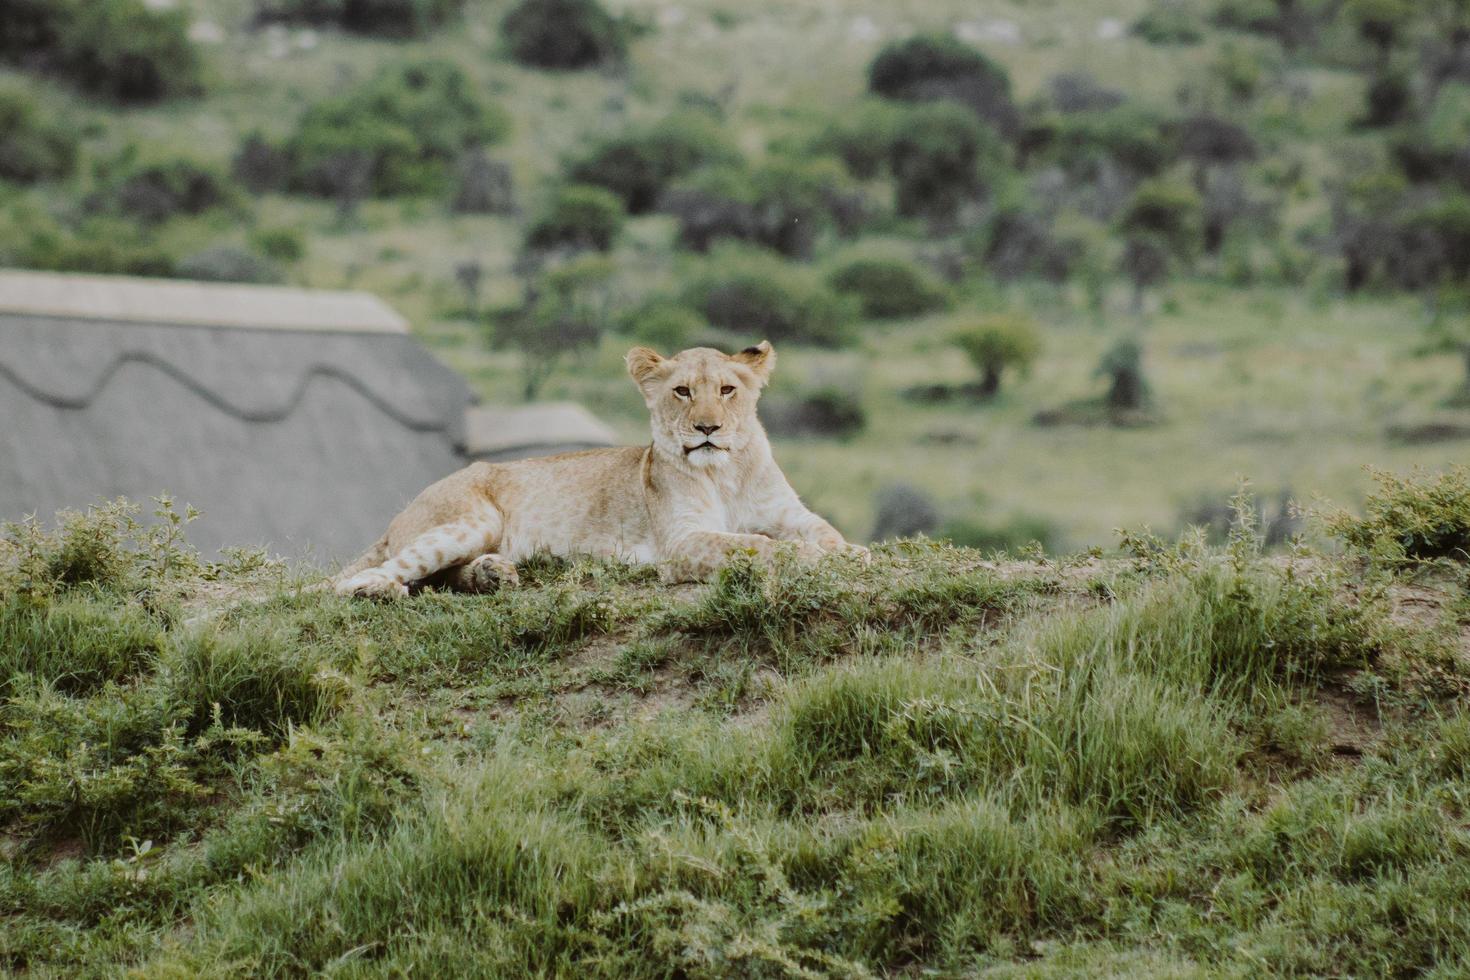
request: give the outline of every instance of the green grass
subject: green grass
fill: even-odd
[[[432,592],[382,605],[301,590],[311,574],[253,562],[207,566],[178,542],[119,528],[114,509],[68,519],[59,530],[12,528],[0,554],[0,620],[15,642],[0,713],[1,965],[37,975],[306,975],[868,976],[915,969],[946,975],[1453,975],[1470,967],[1469,861],[1470,726],[1462,565],[1450,562],[1399,571],[1318,553],[1263,558],[1243,526],[1225,550],[1127,540],[1135,558],[983,561],[977,553],[915,541],[882,548],[868,568],[840,558],[815,567],[734,565],[708,586],[664,588],[646,570],[588,561],[532,561],[519,589],[477,597]],[[80,541],[107,578],[74,574]],[[1400,500],[1444,489],[1431,481],[1392,488]],[[140,589],[155,597],[155,611],[128,612]]]

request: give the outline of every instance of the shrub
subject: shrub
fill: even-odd
[[[10,0],[0,12],[0,58],[24,64],[37,64],[67,78],[85,90],[125,103],[147,103],[169,97],[195,94],[201,90],[199,57],[187,37],[188,18],[184,10],[152,10],[141,0]]]
[[[460,14],[465,0],[262,0],[257,9],[257,18],[262,21],[277,21],[336,27],[357,33],[401,38],[421,36]]]
[[[1160,45],[1174,44],[1193,45],[1201,43],[1204,38],[1203,28],[1197,15],[1190,5],[1183,0],[1156,0],[1155,5],[1141,16],[1132,26],[1132,33],[1151,44]]]
[[[1227,166],[1248,162],[1256,158],[1258,150],[1255,140],[1244,128],[1220,117],[1206,113],[1189,117],[1174,125],[1174,137],[1180,156],[1201,166]]]
[[[572,185],[558,190],[547,208],[527,232],[526,245],[531,248],[546,249],[560,247],[609,251],[620,232],[624,218],[622,203],[616,195],[600,187],[584,185]]]
[[[134,165],[113,178],[111,187],[100,194],[93,203],[98,206],[121,213],[147,224],[156,224],[180,215],[196,215],[232,202],[236,193],[225,177],[213,169],[186,159],[179,158],[156,163]]]
[[[251,233],[250,240],[251,246],[262,255],[270,259],[285,263],[293,263],[301,260],[306,255],[306,246],[302,233],[295,228],[261,228]]]
[[[988,272],[1003,281],[1035,276],[1059,284],[1070,279],[1085,250],[1081,241],[1060,237],[1044,214],[1018,207],[1006,207],[995,212],[979,234],[968,243],[972,250],[980,255]]]
[[[898,483],[881,488],[876,495],[876,517],[870,540],[879,541],[933,534],[940,524],[940,517],[937,505],[928,493],[910,484]]]
[[[678,351],[686,348],[706,326],[700,314],[688,306],[669,298],[659,298],[646,303],[620,317],[620,329],[625,333],[650,346],[662,351]]]
[[[473,84],[459,67],[448,62],[430,61],[388,68],[353,93],[321,102],[308,109],[285,147],[291,161],[290,187],[295,190],[334,198],[351,192],[356,168],[345,164],[359,161],[367,192],[377,196],[435,193],[446,187],[451,169],[467,150],[499,140],[509,125],[504,111],[481,100]]]
[[[966,518],[959,518],[947,521],[935,535],[948,540],[955,545],[989,552],[1006,551],[1011,552],[1034,547],[1051,551],[1059,538],[1057,528],[1045,518],[1021,516],[1000,523],[988,523]]]
[[[1105,163],[1114,165],[1136,179],[1155,176],[1175,160],[1176,152],[1167,132],[1165,120],[1151,110],[1129,103],[1110,110],[1071,114],[1055,118],[1035,134],[1034,155],[1060,166],[1075,180],[1093,179]]]
[[[1392,565],[1445,558],[1470,562],[1470,471],[1458,466],[1439,474],[1416,473],[1409,479],[1380,471],[1371,471],[1377,487],[1365,500],[1363,517],[1357,518],[1343,510],[1319,515],[1328,531],[1352,548]]]
[[[892,144],[902,125],[904,113],[902,108],[884,100],[868,99],[859,104],[855,110],[844,113],[829,123],[812,145],[817,153],[829,153],[840,158],[851,174],[861,180],[874,179],[884,172],[890,161]]]
[[[950,219],[963,204],[983,198],[1006,167],[1005,154],[992,132],[961,107],[943,103],[919,107],[907,114],[890,150],[890,165],[895,183],[896,205],[900,215]]]
[[[74,127],[48,118],[29,94],[20,88],[0,87],[0,179],[26,184],[69,176],[76,166],[77,140],[72,131]]]
[[[1120,229],[1126,234],[1138,236],[1157,236],[1172,253],[1186,261],[1196,253],[1202,243],[1202,225],[1203,203],[1198,193],[1186,183],[1157,179],[1146,182],[1137,189],[1120,219]]]
[[[713,119],[701,113],[687,112],[671,116],[654,125],[603,141],[567,168],[568,177],[572,182],[600,186],[617,193],[630,214],[638,215],[652,210],[671,181],[702,166],[741,163],[741,158],[724,129]]]
[[[928,272],[914,263],[897,258],[854,258],[840,266],[829,276],[828,283],[839,292],[858,296],[864,317],[878,319],[914,316],[946,308],[951,303],[947,289]]]
[[[92,217],[73,230],[46,219],[24,219],[20,233],[10,245],[0,245],[0,255],[8,256],[7,261],[21,267],[34,269],[161,277],[172,275],[175,258],[134,222],[114,218]]]
[[[174,275],[181,278],[206,281],[256,283],[279,283],[284,281],[285,277],[281,269],[273,263],[248,250],[231,245],[215,245],[180,259],[173,270]]]
[[[842,226],[840,211],[852,192],[840,167],[830,161],[799,161],[777,158],[746,172],[732,167],[716,167],[697,173],[674,185],[664,196],[660,208],[679,217],[681,245],[704,253],[718,240],[752,241],[794,258],[809,258],[821,234]]]
[[[1414,103],[1411,82],[1405,74],[1394,71],[1384,71],[1377,74],[1370,80],[1365,93],[1365,112],[1358,122],[1366,128],[1385,128],[1397,125],[1409,119],[1413,115]]]
[[[231,171],[235,180],[252,193],[258,194],[285,188],[290,178],[292,165],[291,155],[283,148],[271,142],[257,131],[249,134],[243,142],[232,160]]]
[[[1010,80],[1004,69],[983,54],[950,35],[923,35],[887,45],[869,66],[869,89],[878,96],[907,101],[950,100],[967,106],[1002,134],[1011,135],[1019,128],[1019,114],[1012,99]]]
[[[611,321],[613,266],[602,256],[582,256],[543,275],[529,287],[525,301],[518,309],[499,315],[493,323],[492,343],[497,347],[512,346],[524,355],[524,397],[533,400],[564,355],[596,345]]]
[[[1047,88],[1049,102],[1057,111],[1065,114],[1109,111],[1125,103],[1128,99],[1122,92],[1104,87],[1090,74],[1084,71],[1064,73],[1053,77],[1048,83]]]
[[[1005,314],[986,317],[954,335],[951,342],[963,351],[982,376],[979,392],[981,398],[992,398],[998,393],[1004,372],[1011,368],[1026,372],[1040,353],[1041,345],[1040,334],[1034,322],[1029,317]]]
[[[797,437],[807,436],[837,438],[846,438],[859,432],[865,427],[867,418],[859,392],[846,387],[827,385],[810,391],[795,398],[771,398],[763,404],[761,416],[763,422],[770,431],[779,435]]]
[[[1151,399],[1150,388],[1142,368],[1142,346],[1135,340],[1126,338],[1119,341],[1104,353],[1096,370],[1097,375],[1109,379],[1109,389],[1105,396],[1105,403],[1109,409],[1116,411],[1139,411],[1147,407]]]
[[[511,170],[507,164],[490,158],[483,149],[477,147],[469,150],[462,156],[456,177],[456,187],[450,209],[457,214],[514,214],[516,210]]]
[[[627,40],[625,28],[607,12],[597,0],[521,0],[503,19],[501,29],[516,61],[535,68],[569,70],[622,63],[626,55]]]
[[[789,340],[821,346],[839,346],[851,340],[857,302],[838,295],[822,284],[814,271],[794,266],[765,251],[728,247],[716,250],[684,290],[684,299],[713,325],[753,337],[763,337],[776,341]]]

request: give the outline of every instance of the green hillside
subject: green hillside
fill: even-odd
[[[1128,536],[1123,559],[984,559],[976,552],[923,542],[882,548],[868,569],[835,557],[818,567],[734,565],[711,586],[661,588],[648,569],[546,560],[521,567],[522,588],[489,597],[434,593],[381,605],[310,590],[311,581],[248,553],[208,566],[166,531],[142,531],[117,507],[66,519],[58,529],[10,526],[0,556],[0,673],[7,697],[0,719],[0,969],[26,976],[772,976],[1455,976],[1470,968],[1470,844],[1463,818],[1470,796],[1465,545],[1470,539],[1470,492],[1463,475],[1383,490],[1366,520],[1329,519],[1349,557],[1263,557],[1247,499],[1227,550]]]

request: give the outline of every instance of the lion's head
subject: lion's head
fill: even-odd
[[[740,453],[760,430],[756,417],[756,402],[774,367],[775,353],[768,341],[731,355],[709,348],[691,348],[666,359],[647,347],[633,348],[626,356],[626,364],[650,411],[654,446],[664,453],[696,467],[722,467],[734,455]]]

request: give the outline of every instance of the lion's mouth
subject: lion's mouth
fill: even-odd
[[[723,451],[724,447],[719,446],[707,440],[699,444],[691,447],[685,447],[684,452],[686,457],[696,451],[703,449],[710,449]]]

